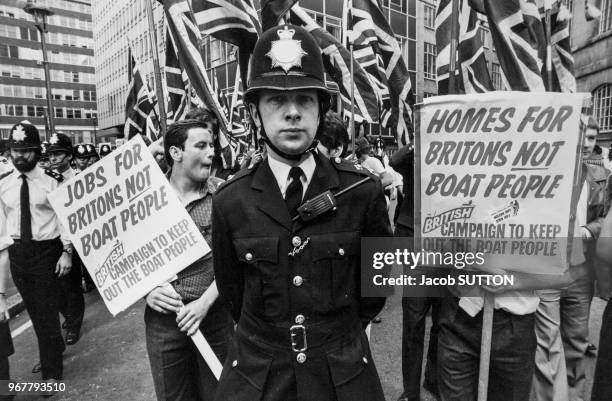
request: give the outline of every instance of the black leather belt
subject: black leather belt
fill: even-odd
[[[258,345],[263,345],[280,351],[305,352],[322,347],[327,349],[331,345],[336,344],[340,339],[353,338],[363,330],[360,320],[353,311],[337,315],[333,318],[327,318],[313,321],[309,319],[302,324],[273,325],[262,320],[243,310],[236,332],[240,337]]]

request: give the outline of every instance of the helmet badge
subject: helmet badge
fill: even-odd
[[[266,54],[271,60],[272,68],[281,67],[287,74],[292,67],[302,67],[302,57],[308,54],[302,49],[301,40],[294,40],[293,37],[295,33],[295,29],[289,29],[286,25],[284,28],[277,31],[279,38],[279,40],[272,41],[271,50]]]
[[[59,140],[59,139],[56,133],[54,133],[51,137],[49,141],[50,144],[57,144]]]
[[[17,125],[13,131],[12,133],[13,135],[13,139],[18,142],[24,141],[26,137],[26,134],[24,130],[22,125]]]

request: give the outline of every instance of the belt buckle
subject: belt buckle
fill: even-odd
[[[292,350],[295,352],[303,352],[307,350],[307,344],[306,329],[304,325],[299,324],[291,326],[289,330],[290,332]],[[300,344],[295,339],[301,337],[302,342],[302,347],[297,348]]]

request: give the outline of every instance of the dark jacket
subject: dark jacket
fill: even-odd
[[[411,230],[414,230],[414,149],[412,145],[408,145],[401,148],[393,154],[389,161],[389,165],[397,172],[402,175],[403,181],[403,188],[404,196],[398,216],[397,223]]]
[[[608,180],[610,172],[602,166],[590,164],[584,164],[582,170],[583,174],[583,178],[588,186],[587,217],[587,223],[584,227],[593,235],[591,240],[586,241],[585,248],[586,266],[597,281],[598,292],[600,296],[610,296],[612,292],[612,271],[609,265],[601,260],[596,253],[596,241],[599,237],[601,230],[603,221],[610,207],[609,185]]]
[[[374,178],[337,199],[337,209],[308,222],[292,222],[273,174],[266,160],[251,169],[243,170],[219,189],[213,200],[213,249],[215,276],[221,299],[226,302],[238,326],[219,384],[216,400],[338,400],[383,400],[382,391],[362,327],[379,313],[384,304],[384,298],[366,298],[360,296],[360,250],[362,237],[391,235],[385,200],[379,179]],[[345,162],[337,163],[315,155],[317,166],[304,198],[309,199],[327,190],[334,193],[370,175]],[[302,315],[309,347],[305,352],[306,362],[296,363],[297,352],[291,349],[290,326],[295,325]],[[330,327],[329,341],[318,334]]]

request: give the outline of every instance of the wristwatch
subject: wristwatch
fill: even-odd
[[[66,252],[67,254],[72,255],[73,253],[73,249],[70,245],[69,247],[65,247],[62,252]]]

